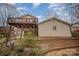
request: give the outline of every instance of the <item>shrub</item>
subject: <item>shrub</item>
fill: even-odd
[[[0,51],[0,55],[3,56],[9,56],[10,55],[10,51],[9,51],[5,48],[6,49],[1,49]]]
[[[37,37],[31,35],[27,35],[22,41],[22,45],[26,47],[35,47],[37,44]]]
[[[18,56],[22,55],[22,54],[24,50],[24,48],[22,47],[17,47],[16,50],[16,55],[20,55]]]
[[[4,37],[4,35],[0,33],[0,39]]]
[[[42,53],[42,50],[39,48],[33,48],[32,51],[33,55],[38,56],[44,55]]]

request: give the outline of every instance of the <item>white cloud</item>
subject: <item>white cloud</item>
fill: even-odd
[[[49,4],[49,7],[47,8],[53,8],[51,7],[55,8],[57,8],[55,7],[59,8],[63,6],[63,3],[53,3]]]
[[[32,9],[34,8],[38,8],[36,7],[40,6],[41,3],[33,3],[33,5]]]
[[[30,11],[30,9],[25,7],[17,7],[18,10],[21,10]]]
[[[16,5],[16,3],[7,3],[11,5]]]
[[[51,9],[51,12],[54,12],[58,15],[59,14],[65,13],[64,12],[65,7],[63,3],[52,3],[51,5],[50,3],[48,7],[50,12]],[[59,15],[59,16],[60,16],[61,15]]]
[[[49,4],[49,7],[47,8],[57,7],[58,6],[57,3],[53,3]]]
[[[41,18],[43,16],[37,16],[37,18]]]
[[[32,10],[26,7],[17,7],[17,9],[20,13],[20,15],[24,15],[25,14],[33,12],[32,11]]]
[[[37,15],[38,21],[39,22],[43,21],[43,18],[40,14],[38,17]]]

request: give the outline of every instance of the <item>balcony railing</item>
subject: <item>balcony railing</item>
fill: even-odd
[[[8,19],[8,21],[6,22],[11,23],[27,23],[25,24],[30,23],[37,24],[38,23],[37,19],[22,19],[18,18],[16,19],[12,18],[14,19]]]

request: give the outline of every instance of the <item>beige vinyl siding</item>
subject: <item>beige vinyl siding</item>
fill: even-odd
[[[52,20],[42,23],[40,23],[38,27],[40,29],[38,30],[39,34],[38,32],[39,36],[48,36],[51,37],[49,36],[56,37],[71,37],[71,33],[69,27],[70,26],[59,21],[55,20],[52,19]],[[53,30],[53,26],[56,26],[56,30]]]

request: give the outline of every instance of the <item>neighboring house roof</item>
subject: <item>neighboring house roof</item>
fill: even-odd
[[[75,24],[71,27],[74,28],[79,28],[79,25]]]
[[[51,18],[47,20],[41,22],[38,24],[42,24],[51,20],[55,20],[63,23],[68,25],[72,25],[71,24],[65,21],[59,19],[55,17],[54,17],[52,18]]]

